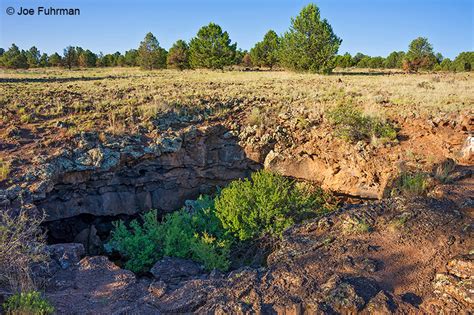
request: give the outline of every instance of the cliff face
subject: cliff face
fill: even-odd
[[[259,168],[259,164],[247,158],[236,137],[222,126],[215,126],[199,129],[192,127],[182,132],[159,138],[151,142],[134,141],[127,138],[120,143],[112,142],[100,142],[96,134],[84,134],[75,149],[66,150],[37,169],[33,170],[24,177],[33,179],[27,189],[23,191],[25,198],[46,214],[46,221],[60,220],[83,214],[91,214],[95,216],[115,216],[121,214],[133,215],[151,209],[157,209],[163,213],[175,210],[183,206],[185,200],[194,199],[201,194],[209,193],[219,186],[224,186],[233,179],[246,177],[253,171]]]

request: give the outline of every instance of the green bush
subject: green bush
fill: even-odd
[[[389,140],[395,140],[397,135],[396,131],[391,124],[374,117],[363,115],[363,113],[355,107],[351,105],[340,105],[328,112],[329,121],[336,127],[336,135],[342,138],[352,142],[363,140],[370,141],[374,137]]]
[[[106,249],[110,251],[114,250],[120,253],[126,259],[125,268],[135,272],[140,272],[144,271],[163,256],[162,255],[160,244],[162,237],[162,229],[158,221],[156,209],[147,213],[142,216],[143,224],[140,224],[137,220],[133,220],[130,224],[130,229],[128,229],[123,221],[114,222],[114,228],[110,242],[106,245]]]
[[[215,215],[214,204],[213,200],[206,196],[199,198],[192,214],[185,209],[167,215],[162,225],[164,237],[163,242],[163,255],[170,256],[188,258],[203,264],[206,269],[210,270],[214,269],[227,270],[230,264],[229,256],[232,239],[230,235],[224,230],[220,221]],[[210,207],[202,207],[203,204],[208,204]]]
[[[8,162],[6,162],[1,159],[0,160],[0,181],[6,180],[7,179],[10,172],[10,163]]]
[[[255,172],[249,179],[235,181],[221,191],[215,202],[216,214],[225,228],[233,233],[241,240],[247,240],[258,237],[264,234],[279,235],[285,229],[293,224],[306,218],[316,216],[319,212],[324,211],[324,195],[321,190],[311,191],[282,176],[265,171]]]
[[[135,272],[145,272],[158,260],[165,256],[185,258],[200,262],[207,270],[217,269],[225,271],[229,268],[231,246],[237,245],[235,237],[242,241],[249,240],[266,234],[277,235],[292,224],[317,215],[328,210],[326,205],[327,195],[320,189],[315,190],[279,175],[260,170],[249,179],[235,181],[221,191],[214,200],[208,196],[201,196],[185,208],[166,215],[161,223],[158,221],[156,209],[142,216],[142,225],[136,220],[132,221],[129,229],[122,221],[113,223],[115,227],[110,242],[105,246],[108,251],[118,251],[126,260],[125,267]]]
[[[192,212],[182,209],[165,216],[163,222],[158,222],[156,210],[151,211],[143,216],[143,224],[140,224],[135,220],[130,223],[130,230],[126,227],[123,221],[115,222],[115,228],[112,232],[112,238],[106,247],[109,251],[116,250],[126,259],[125,267],[135,272],[143,272],[150,268],[155,262],[165,256],[187,258],[201,263],[209,270],[216,269],[227,270],[230,264],[229,257],[232,238],[224,229],[214,213],[213,201],[209,196],[201,197],[195,202]]]
[[[31,292],[23,293],[16,294],[8,298],[3,305],[4,310],[6,314],[29,314],[42,315],[51,314],[54,312],[54,308],[47,300],[42,297],[40,293],[36,291]]]

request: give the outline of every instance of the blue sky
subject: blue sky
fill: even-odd
[[[71,45],[84,47],[96,52],[111,53],[136,48],[148,31],[153,32],[163,47],[167,49],[178,39],[190,40],[200,27],[212,21],[219,24],[228,31],[232,39],[240,48],[249,49],[262,38],[267,30],[273,29],[280,34],[287,30],[290,24],[290,18],[296,16],[302,7],[311,2],[296,0],[241,0],[237,1],[229,0],[173,0],[162,1],[144,0],[127,1],[121,0],[53,0],[49,1],[31,0],[1,0],[0,25],[0,47],[7,48],[14,42],[24,50],[34,45],[44,52],[51,53],[56,51],[61,53],[64,47]],[[353,54],[359,51],[374,56],[378,55],[385,56],[393,50],[406,50],[410,41],[419,36],[428,37],[435,50],[452,59],[461,51],[473,51],[474,15],[474,0],[320,0],[314,1],[320,8],[322,17],[327,18],[337,35],[343,39],[339,53],[349,52]],[[22,16],[5,14],[8,6],[18,11],[19,7],[36,8],[39,6],[77,8],[81,10],[81,16]]]

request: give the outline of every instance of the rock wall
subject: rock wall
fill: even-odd
[[[156,140],[151,146],[122,146],[97,144],[91,139],[80,151],[62,155],[49,165],[49,169],[55,170],[49,177],[49,182],[44,182],[38,190],[33,194],[36,206],[47,214],[46,222],[72,217],[82,214],[92,214],[96,216],[113,216],[121,214],[131,215],[145,210],[156,209],[164,213],[175,210],[182,206],[185,200],[195,198],[200,194],[212,192],[216,186],[223,186],[234,179],[248,176],[251,172],[259,168],[258,164],[248,159],[233,134],[221,126],[204,128],[191,128],[176,136]]]

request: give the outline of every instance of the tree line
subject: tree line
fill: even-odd
[[[14,44],[6,51],[0,47],[0,66],[7,68],[61,67],[72,69],[78,67],[86,68],[91,67],[139,66],[144,69],[176,68],[181,70],[199,68],[220,69],[234,65],[249,67],[282,68],[297,71],[305,71],[317,73],[329,73],[335,68],[373,68],[403,69],[410,72],[415,72],[419,70],[470,71],[474,65],[474,52],[462,52],[453,60],[444,57],[439,53],[435,53],[427,38],[419,37],[411,42],[407,51],[394,51],[386,57],[373,57],[359,53],[352,56],[348,53],[341,55],[337,55],[342,40],[334,32],[327,20],[321,18],[319,7],[314,4],[310,4],[303,8],[298,16],[291,19],[290,29],[280,36],[273,30],[268,31],[262,40],[249,51],[238,49],[237,44],[232,42],[228,33],[214,22],[200,28],[195,37],[188,42],[181,40],[176,41],[168,51],[160,46],[159,41],[151,32],[147,34],[137,49],[128,50],[123,54],[119,52],[111,54],[94,53],[87,49],[71,46],[65,48],[62,55],[41,53],[35,46],[27,50],[21,50]]]

